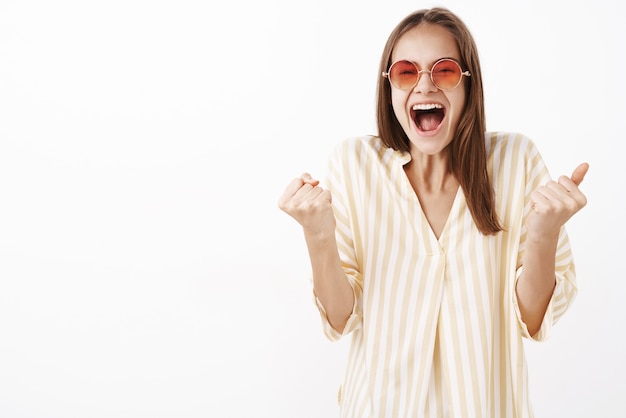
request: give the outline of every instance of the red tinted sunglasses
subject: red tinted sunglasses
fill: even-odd
[[[382,76],[389,79],[390,83],[395,87],[402,90],[407,90],[416,86],[422,73],[428,73],[432,82],[438,89],[445,90],[451,90],[458,86],[464,76],[470,77],[470,71],[462,71],[459,64],[455,60],[444,58],[435,62],[430,70],[420,70],[415,63],[407,60],[403,60],[397,61],[390,66],[388,72],[383,72]]]

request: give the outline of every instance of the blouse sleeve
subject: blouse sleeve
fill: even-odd
[[[354,243],[355,205],[358,200],[358,192],[355,184],[350,184],[350,177],[347,173],[349,172],[351,163],[350,159],[352,154],[347,152],[351,148],[352,141],[345,141],[334,149],[329,159],[326,186],[331,192],[333,208],[336,220],[336,237],[341,263],[345,276],[352,288],[354,297],[354,303],[351,314],[342,332],[338,332],[330,325],[323,305],[313,291],[314,301],[319,311],[321,316],[324,333],[329,340],[334,341],[338,340],[343,336],[361,328],[362,324],[362,299],[363,281],[357,260],[357,256]]]
[[[522,321],[516,293],[513,291],[513,304],[519,325],[524,337],[537,341],[545,341],[549,336],[553,326],[562,316],[573,302],[577,293],[575,266],[568,236],[565,227],[562,227],[559,236],[555,260],[555,271],[556,285],[539,330],[535,335],[530,335],[526,324]],[[531,210],[530,195],[539,186],[547,183],[551,179],[541,155],[530,141],[530,146],[526,155],[526,174],[527,178],[524,204],[522,230],[518,255],[516,275],[513,289],[515,289],[522,270],[522,260],[524,256],[526,235],[526,220]]]

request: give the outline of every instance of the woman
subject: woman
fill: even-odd
[[[307,173],[289,183],[278,205],[302,225],[311,262],[315,299],[323,320],[326,335],[333,340],[351,334],[352,341],[340,396],[341,417],[532,417],[522,339],[545,340],[552,326],[570,305],[576,293],[575,271],[564,223],[587,203],[579,187],[589,165],[580,164],[571,176],[552,181],[535,145],[523,135],[486,132],[482,82],[477,50],[471,34],[459,18],[444,8],[417,11],[404,19],[391,33],[382,55],[378,86],[377,113],[379,136],[349,139],[338,145],[330,157],[327,190]]]

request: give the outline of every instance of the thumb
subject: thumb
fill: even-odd
[[[313,178],[308,172],[304,172],[301,176],[301,179],[304,184],[308,184],[307,183],[313,186],[317,186],[319,183],[319,181]]]
[[[587,163],[582,163],[575,169],[571,177],[571,179],[577,186],[580,185],[584,178],[589,168],[589,164]]]

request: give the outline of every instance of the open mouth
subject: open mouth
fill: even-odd
[[[426,104],[414,104],[411,110],[411,117],[419,130],[425,132],[435,131],[441,124],[445,116],[445,109],[441,104],[435,103],[430,103]]]

